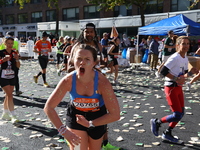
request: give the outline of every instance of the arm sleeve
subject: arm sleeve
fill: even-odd
[[[164,76],[166,76],[169,72],[169,68],[168,68],[165,66],[163,66],[160,73]]]

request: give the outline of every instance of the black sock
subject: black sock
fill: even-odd
[[[172,134],[171,133],[173,128],[172,127],[168,127],[168,129],[166,129],[166,133]]]
[[[38,78],[41,74],[42,76],[42,72],[39,72],[37,76]]]
[[[108,140],[104,140],[103,143],[104,146],[106,146],[108,142]]]
[[[42,75],[44,83],[46,83],[46,74],[44,72]]]
[[[156,122],[159,124],[161,124],[163,122],[159,119],[158,118]]]

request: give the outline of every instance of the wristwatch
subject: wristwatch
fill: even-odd
[[[178,79],[179,78],[174,76],[173,78],[173,82],[174,80],[176,82]]]
[[[89,129],[92,129],[96,127],[93,125],[93,121],[90,120],[89,123]]]

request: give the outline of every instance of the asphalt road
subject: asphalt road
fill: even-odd
[[[146,66],[135,69],[132,67],[120,69],[119,78],[120,85],[112,85],[117,96],[121,110],[121,118],[119,121],[109,124],[109,142],[113,145],[120,147],[127,150],[141,150],[145,149],[154,150],[178,150],[182,149],[195,150],[200,149],[200,125],[199,112],[200,96],[199,92],[200,86],[199,82],[193,84],[191,92],[185,91],[185,115],[174,130],[172,135],[176,135],[185,142],[185,145],[179,145],[166,142],[162,142],[160,137],[157,138],[151,133],[149,121],[152,118],[159,118],[164,116],[170,114],[170,111],[166,101],[162,90],[163,86],[163,79],[159,79],[155,78],[154,72],[150,72]],[[52,92],[59,81],[64,75],[57,76],[55,63],[51,63],[48,65],[47,76],[47,81],[51,87],[47,88],[43,87],[41,78],[39,79],[39,83],[35,84],[33,81],[33,75],[37,74],[39,70],[38,62],[23,60],[21,66],[19,74],[20,80],[20,88],[23,93],[21,96],[14,96],[14,100],[16,111],[16,113],[23,122],[20,123],[15,126],[8,122],[0,120],[0,149],[5,150],[7,149],[12,150],[45,150],[62,149],[69,150],[68,146],[61,137],[57,136],[57,132],[43,112],[43,108],[47,99]],[[65,97],[56,109],[64,123],[65,120],[65,108],[69,100],[69,96],[67,93]],[[0,102],[1,114],[3,109],[3,102],[4,96],[3,92],[0,92]],[[165,129],[166,129],[168,124],[163,124],[160,130],[160,136]],[[109,80],[112,81],[113,76],[108,76]]]

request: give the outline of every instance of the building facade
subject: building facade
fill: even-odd
[[[56,19],[60,20],[59,21],[59,35],[65,36],[66,35],[77,37],[80,33],[80,29],[88,22],[92,22],[96,25],[99,35],[102,35],[103,32],[110,32],[112,27],[115,26],[120,34],[126,33],[129,36],[137,35],[137,28],[141,26],[140,12],[137,6],[133,5],[128,8],[124,6],[117,6],[112,10],[104,10],[98,11],[99,6],[95,6],[87,3],[86,0],[58,0],[59,10],[57,11],[55,7],[48,7],[48,0],[32,0],[28,3],[24,5],[23,9],[19,9],[19,5],[13,2],[16,0],[8,0],[8,4],[1,7],[0,16],[0,33],[4,35],[8,31],[14,32],[15,36],[21,37],[25,38],[29,36],[35,37],[36,36],[41,36],[41,32],[45,31],[54,33],[56,28]],[[170,17],[174,16],[178,14],[183,14],[187,17],[196,22],[200,22],[200,4],[196,5],[192,10],[188,10],[188,8],[192,2],[187,0],[150,0],[145,11],[145,25]]]

